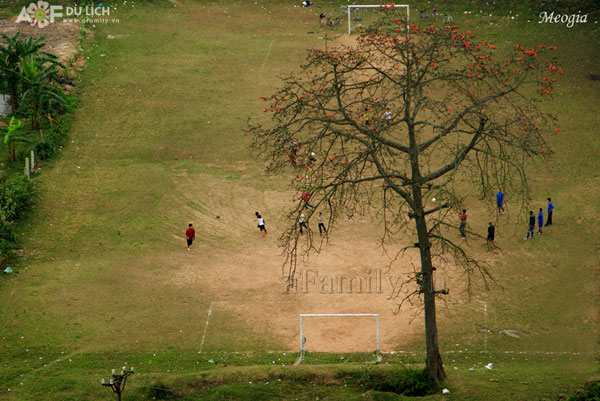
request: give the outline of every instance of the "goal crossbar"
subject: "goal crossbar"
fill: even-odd
[[[410,12],[410,8],[408,4],[396,5],[398,4],[385,4],[381,3],[376,5],[347,5],[348,23],[348,34],[351,35],[351,12],[353,8],[357,9],[366,8],[376,8],[380,9],[383,8],[387,9],[394,8],[406,8],[407,12],[407,24],[406,28],[409,29]]]

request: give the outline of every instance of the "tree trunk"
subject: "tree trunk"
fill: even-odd
[[[9,84],[8,93],[9,91],[11,110],[12,108],[12,114],[15,114],[19,106],[18,91],[16,85]]]
[[[421,265],[421,289],[424,299],[425,324],[426,336],[426,349],[427,353],[426,362],[426,368],[429,376],[438,383],[443,381],[446,377],[438,345],[438,336],[436,316],[435,297],[433,282],[433,267],[431,258],[430,245],[426,222],[424,212],[421,189],[420,187],[413,187],[413,195],[416,208],[415,219],[420,251]]]
[[[34,101],[32,109],[33,109],[31,119],[32,129],[33,129],[37,130],[40,134],[42,142],[44,139],[41,129],[41,118],[40,114],[38,110],[40,106],[39,105],[38,103]]]
[[[14,143],[10,143],[9,141],[8,148],[8,154],[9,162],[14,162],[16,158],[16,151],[15,147],[16,147]]]
[[[410,146],[410,160],[413,183],[411,187],[413,198],[413,212],[417,231],[421,262],[421,275],[420,279],[424,302],[426,341],[426,369],[430,377],[438,383],[442,382],[446,377],[438,345],[438,337],[435,302],[435,295],[433,285],[433,270],[428,229],[424,212],[420,166],[419,161],[419,147],[417,143],[414,125],[411,121],[408,125],[408,134]],[[410,122],[410,111],[408,106],[405,109],[405,118]],[[410,95],[406,99],[406,105],[410,105]]]

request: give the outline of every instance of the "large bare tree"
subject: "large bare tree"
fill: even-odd
[[[429,375],[438,382],[446,378],[437,342],[436,297],[442,290],[434,288],[433,271],[450,263],[462,266],[470,283],[471,273],[480,273],[484,280],[490,278],[484,265],[467,253],[458,234],[458,216],[468,195],[477,195],[479,199],[489,201],[500,187],[510,194],[513,203],[524,205],[528,198],[527,165],[532,158],[545,158],[545,134],[556,131],[555,120],[540,109],[538,101],[550,98],[556,75],[563,73],[556,61],[541,56],[554,48],[542,46],[526,49],[519,45],[501,55],[490,42],[474,40],[470,31],[462,32],[452,26],[420,28],[413,26],[405,33],[398,20],[383,23],[357,37],[355,46],[309,51],[306,63],[299,71],[283,77],[281,89],[271,96],[261,97],[268,103],[264,111],[272,117],[264,124],[250,122],[248,130],[253,137],[253,146],[260,155],[267,158],[269,171],[292,173],[299,199],[289,213],[289,227],[280,238],[286,258],[284,272],[290,286],[294,283],[297,261],[321,246],[310,230],[301,236],[300,213],[308,221],[316,210],[327,210],[330,229],[340,217],[368,213],[383,223],[382,243],[390,245],[401,231],[412,235],[411,245],[420,250],[420,268],[414,275],[415,290],[408,296],[423,299],[427,355],[426,365]]]

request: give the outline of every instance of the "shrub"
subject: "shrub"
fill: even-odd
[[[33,184],[26,176],[15,176],[14,177],[0,180],[0,222],[7,224],[13,224],[19,214],[30,206],[31,198],[33,191]]]
[[[47,160],[51,158],[55,153],[54,147],[50,142],[45,140],[45,141],[39,143],[35,145],[34,150],[35,153],[40,160]]]
[[[48,160],[57,154],[60,147],[65,143],[67,135],[66,134],[67,128],[65,123],[59,123],[47,131],[46,130],[45,136],[43,141],[36,144],[34,148],[34,152],[40,160]]]
[[[430,378],[425,370],[417,370],[409,368],[405,368],[400,370],[393,370],[385,373],[370,369],[369,370],[357,372],[350,375],[346,380],[346,384],[357,385],[372,390],[384,392],[391,392],[408,396],[424,396],[435,392],[437,388],[437,384]]]
[[[32,182],[24,176],[15,176],[13,177],[0,179],[0,266],[7,262],[11,254],[11,250],[16,249],[14,227],[20,214],[29,208],[32,202],[33,186]]]
[[[569,398],[568,401],[600,401],[600,381],[588,383],[585,387],[584,392],[579,392],[575,395]]]
[[[172,399],[175,395],[172,389],[170,389],[165,383],[159,382],[154,384],[149,387],[146,395],[149,399],[164,400]]]

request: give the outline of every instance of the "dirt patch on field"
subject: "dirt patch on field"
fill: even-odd
[[[358,35],[339,34],[341,35],[336,36],[335,40],[331,42],[333,46],[344,46],[349,47],[356,48],[358,44]]]
[[[46,27],[41,29],[36,26],[32,26],[27,23],[16,23],[15,18],[0,20],[0,32],[12,37],[16,32],[21,32],[21,38],[31,37],[36,39],[42,36],[46,37],[45,41],[47,45],[43,50],[57,56],[62,63],[67,62],[75,54],[78,34],[79,32],[79,23],[63,21],[53,23]],[[0,36],[0,44],[5,45],[6,41]]]
[[[419,264],[418,252],[414,249],[408,251],[389,269],[389,259],[379,244],[380,228],[365,218],[343,221],[319,254],[315,254],[298,265],[296,290],[285,294],[282,266],[283,261],[277,239],[284,227],[283,211],[288,210],[293,201],[293,194],[280,191],[258,191],[259,184],[248,182],[234,184],[208,176],[190,176],[179,174],[174,179],[182,197],[187,198],[188,214],[197,227],[198,239],[192,250],[176,256],[181,269],[171,272],[169,282],[184,289],[196,288],[199,293],[209,294],[212,301],[219,302],[218,309],[239,319],[259,333],[266,333],[282,342],[291,350],[299,349],[299,314],[347,313],[380,314],[381,351],[402,350],[402,346],[423,332],[422,317],[414,318],[419,311],[419,305],[408,305],[396,314],[398,304],[408,290],[413,290],[414,286],[400,287]],[[343,352],[374,350],[376,341],[376,318],[309,318],[304,321],[307,349],[316,351]],[[259,232],[254,216],[256,210],[265,217],[269,234],[263,237]],[[320,238],[315,220],[308,222],[316,238]],[[402,243],[389,248],[399,249]],[[225,336],[234,333],[220,333]]]

